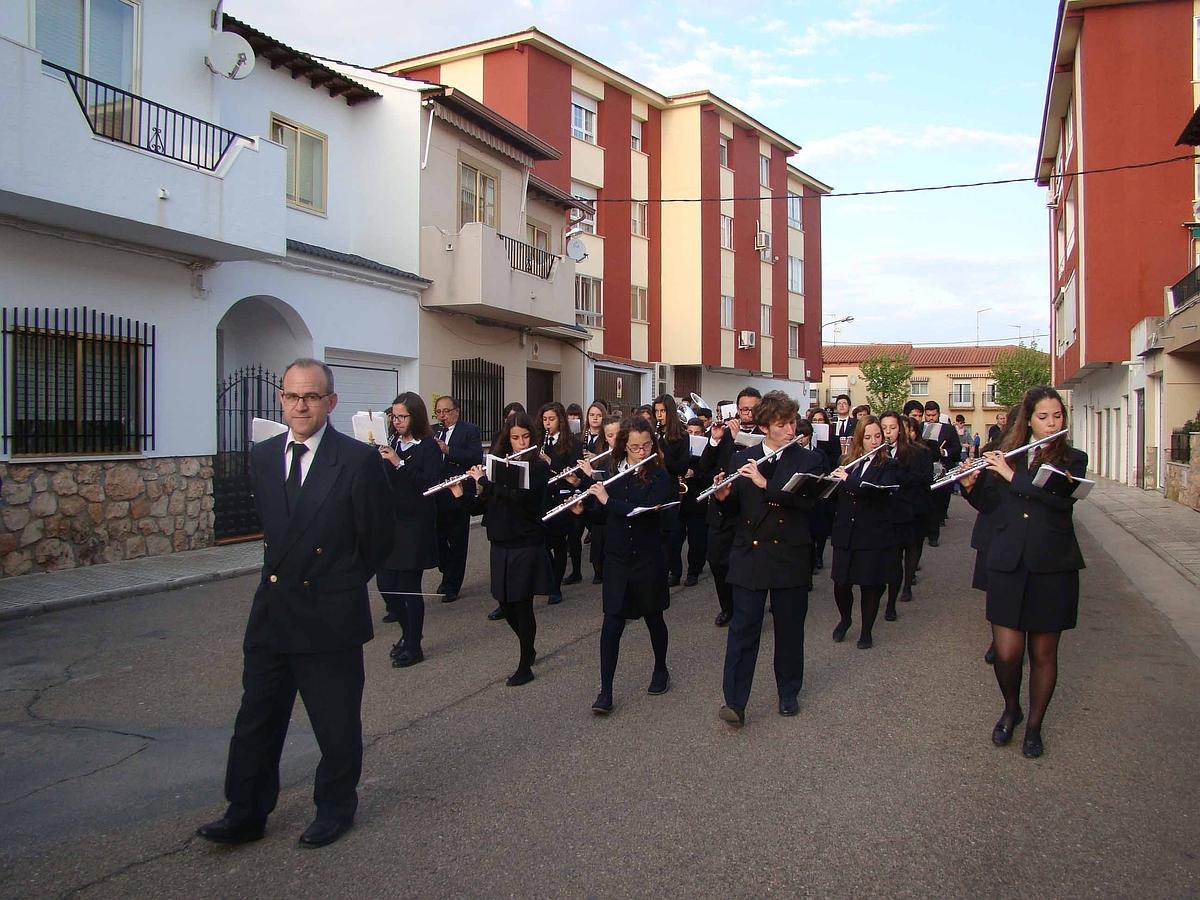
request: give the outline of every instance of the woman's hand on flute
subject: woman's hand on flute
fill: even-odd
[[[714,492],[713,498],[718,501],[723,501],[728,497],[732,490],[732,482]],[[725,479],[725,473],[721,470],[714,478],[714,485],[719,483]]]
[[[456,482],[447,488],[453,497],[459,499],[463,497],[464,493],[464,482]]]
[[[485,476],[485,471],[483,467],[479,465],[474,465],[467,472],[476,482],[477,484],[481,482]]]
[[[394,467],[399,467],[402,462],[392,447],[386,444],[378,446],[380,456]]]
[[[844,482],[848,477],[848,472],[845,467],[840,466],[832,472],[830,476]]]
[[[595,478],[595,472],[588,459],[586,459],[580,462],[580,470],[589,478]]]
[[[983,471],[982,469],[977,469],[959,480],[959,484],[964,491],[968,493],[973,489]]]
[[[593,496],[603,505],[607,504],[609,497],[608,493],[603,483],[597,482],[589,487],[587,494]]]
[[[983,457],[988,463],[988,468],[1002,477],[1007,481],[1011,482],[1015,473],[1008,463],[1003,452],[998,450],[986,452]]]

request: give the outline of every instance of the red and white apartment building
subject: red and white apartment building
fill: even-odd
[[[1088,452],[1092,471],[1118,481],[1149,487],[1163,487],[1166,435],[1187,418],[1172,399],[1172,385],[1145,356],[1157,342],[1156,327],[1176,309],[1176,288],[1197,265],[1200,233],[1196,204],[1200,197],[1200,168],[1183,162],[1078,176],[1072,173],[1153,162],[1179,156],[1178,130],[1194,111],[1199,73],[1200,3],[1189,0],[1060,0],[1047,88],[1036,175],[1048,192],[1052,326],[1051,348],[1053,383],[1070,391],[1074,443]]]
[[[820,198],[832,189],[787,163],[800,146],[708,91],[668,96],[641,84],[532,27],[524,31],[389,63],[380,70],[445,85],[470,96],[556,149],[560,158],[537,160],[532,172],[547,185],[594,205],[595,214],[581,221],[587,256],[576,264],[576,323],[588,330],[586,397],[555,397],[583,402],[601,396],[626,409],[663,391],[684,397],[695,391],[711,403],[732,397],[743,385],[783,389],[802,399],[808,397],[808,382],[821,380]]]

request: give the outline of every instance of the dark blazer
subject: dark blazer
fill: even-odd
[[[880,549],[897,546],[897,539],[891,508],[897,499],[895,495],[860,487],[863,480],[882,486],[899,484],[900,469],[896,461],[889,459],[879,461],[878,454],[869,465],[859,464],[838,489],[838,504],[832,531],[832,542],[835,548],[854,550]]]
[[[403,452],[396,443],[394,448],[405,464],[398,469],[383,459],[381,463],[388,476],[393,502],[395,538],[392,550],[382,568],[400,571],[418,571],[436,567],[438,563],[436,526],[437,518],[437,503],[435,497],[423,497],[423,491],[442,481],[443,457],[434,440],[427,437]]]
[[[937,439],[924,441],[933,454],[935,463],[939,458],[948,469],[952,468],[960,462],[962,454],[961,442],[954,426],[941,422]]]
[[[367,584],[392,547],[393,511],[387,476],[376,449],[339,433],[329,424],[316,451],[293,513],[289,516],[285,492],[284,453],[288,432],[254,445],[250,456],[256,506],[264,529],[264,561],[260,583],[256,589],[244,638],[245,649],[284,653],[312,653],[349,649],[369,641],[373,636]]]
[[[566,438],[563,434],[547,455],[550,459],[549,467],[551,475],[556,475],[577,464],[582,457],[582,451],[579,443],[573,439],[566,443]],[[548,487],[545,493],[546,511],[554,507],[573,496],[581,487],[571,485],[564,479]],[[548,535],[565,535],[578,525],[573,514],[568,512],[559,515],[545,524]]]
[[[1062,572],[1083,569],[1085,565],[1074,530],[1072,516],[1075,499],[1052,494],[1033,485],[1032,480],[1036,472],[1028,469],[1026,458],[1022,455],[1010,461],[1015,474],[1011,483],[993,473],[984,473],[972,494],[988,479],[977,501],[983,509],[995,510],[995,525],[987,558],[987,568],[1001,572],[1013,572],[1021,568],[1032,573]],[[1086,477],[1088,456],[1082,451],[1071,447],[1065,466],[1057,466],[1077,477]]]
[[[603,588],[603,608],[606,613],[620,614],[628,608],[627,591],[631,590],[641,598],[641,613],[665,610],[669,604],[666,552],[662,534],[662,512],[648,513],[631,519],[626,516],[636,507],[648,507],[677,500],[677,483],[661,466],[656,468],[648,483],[643,481],[639,472],[623,477],[606,488],[609,498],[603,506],[590,497],[587,503],[603,509],[605,550]]]
[[[483,454],[480,430],[476,425],[460,420],[452,430],[443,461],[439,481],[454,477],[463,473],[470,468],[483,463]],[[440,512],[466,511],[473,495],[475,486],[473,480],[468,480],[464,485],[464,495],[462,499],[455,498],[449,490],[444,490],[435,495],[436,504]],[[440,425],[434,425],[435,436],[442,430]]]
[[[707,554],[710,565],[727,566],[732,545],[736,518],[721,516],[715,503],[709,503],[707,515],[709,530],[709,538]],[[732,465],[735,452],[744,449],[737,445],[730,430],[727,428],[716,446],[712,445],[711,439],[700,458],[700,466],[708,473],[709,487],[716,475],[721,472],[730,475],[734,469]]]
[[[832,439],[838,443],[840,453],[840,438],[845,437],[853,437],[857,426],[857,418],[852,415],[845,419],[841,419],[831,423],[831,433]]]
[[[765,590],[773,588],[811,588],[812,553],[809,514],[816,504],[812,499],[783,491],[782,486],[797,472],[824,474],[827,470],[824,454],[795,445],[759,468],[769,483],[765,489],[759,489],[750,478],[740,478],[733,483],[731,493],[725,500],[714,503],[719,515],[734,522],[734,534],[729,560],[728,583],[753,590]],[[734,454],[728,475],[750,461],[763,458],[765,452],[762,444]]]
[[[524,489],[500,486],[484,480],[480,495],[474,506],[476,512],[483,512],[483,522],[489,540],[493,545],[511,547],[537,546],[545,542],[546,530],[541,518],[545,510],[545,498],[550,469],[539,457],[527,458],[530,466],[530,489]],[[569,511],[560,516],[572,515]]]
[[[907,463],[902,463],[899,459],[895,460],[897,471],[897,482],[900,486],[900,490],[892,506],[893,521],[897,523],[911,523],[930,508],[930,486],[934,480],[932,458],[927,448],[921,445],[910,445],[910,457]]]
[[[586,431],[579,436],[578,442],[583,450],[595,454],[601,452],[605,447],[604,437],[602,431],[594,435]]]

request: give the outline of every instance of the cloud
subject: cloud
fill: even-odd
[[[891,150],[906,148],[925,149],[986,146],[1027,151],[1032,155],[1036,142],[1036,136],[954,126],[929,125],[917,130],[904,130],[882,126],[870,126],[807,141],[801,156],[801,165],[824,160],[860,159],[878,156]]]

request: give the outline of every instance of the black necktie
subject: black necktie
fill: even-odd
[[[294,510],[298,496],[302,488],[301,467],[301,459],[309,449],[305,444],[298,442],[293,442],[291,446],[292,458],[288,476],[286,480],[285,490],[289,514]]]

